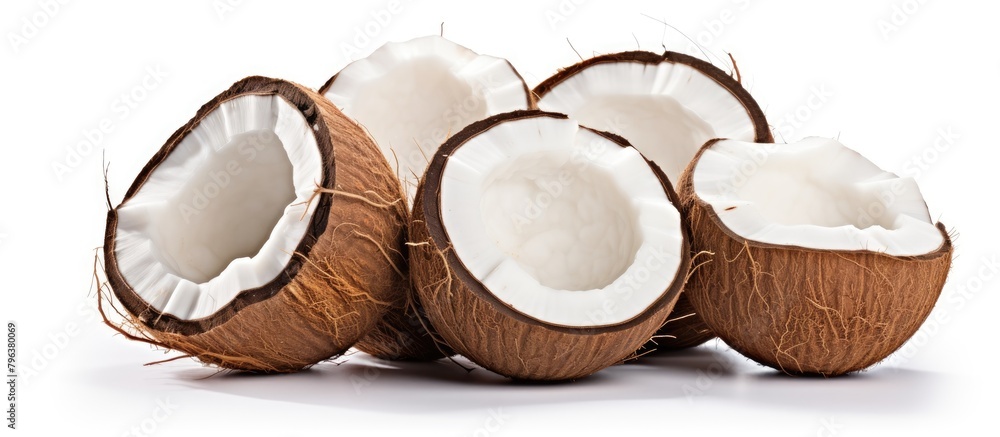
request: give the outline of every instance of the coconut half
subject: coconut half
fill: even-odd
[[[436,149],[452,135],[471,123],[495,114],[533,107],[531,95],[521,77],[509,62],[503,59],[479,54],[439,36],[427,36],[403,42],[385,44],[366,58],[351,63],[330,79],[319,91],[368,130],[392,166],[403,186],[408,203],[412,204],[418,183]],[[380,358],[422,360],[439,358],[451,354],[447,347],[436,342],[411,293],[407,293],[411,298],[407,301],[398,301],[372,335],[362,340],[356,348]]]
[[[809,138],[794,144],[758,144],[734,140],[714,140],[705,145],[685,172],[678,189],[691,227],[694,249],[714,252],[713,261],[694,271],[685,292],[707,325],[734,349],[760,363],[791,374],[838,375],[867,368],[888,356],[912,336],[929,314],[941,292],[950,267],[952,245],[943,225],[933,223],[915,181],[885,172],[859,154],[832,139]]]
[[[564,115],[534,111],[516,111],[477,122],[454,136],[438,150],[420,187],[410,231],[414,242],[410,251],[413,283],[432,325],[450,346],[483,367],[509,377],[532,380],[559,380],[583,377],[631,356],[662,324],[679,295],[690,262],[685,232],[670,182],[621,137],[581,127]]]
[[[640,51],[634,51],[597,56],[561,70],[534,88],[539,109],[567,114],[586,126],[614,133],[623,137],[664,172],[670,181],[676,183],[685,168],[703,144],[712,138],[729,138],[747,141],[774,142],[764,115],[759,106],[739,82],[714,65],[687,55],[667,51],[662,54]],[[683,293],[675,310],[655,339],[644,350],[669,350],[696,346],[714,337],[694,312]]]
[[[109,283],[140,336],[223,368],[280,372],[295,371],[344,352],[374,326],[407,278],[400,271],[406,214],[399,185],[384,158],[365,132],[321,96],[302,86],[275,79],[249,76],[202,107],[192,120],[175,132],[139,174],[120,205],[108,212],[104,252]]]

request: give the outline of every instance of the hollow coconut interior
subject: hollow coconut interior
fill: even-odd
[[[694,191],[700,199],[710,205],[722,224],[735,234],[748,240],[775,245],[824,250],[879,252],[896,256],[917,256],[936,251],[944,242],[944,238],[932,222],[926,205],[914,179],[884,171],[861,155],[833,139],[813,137],[791,144],[763,144],[733,140],[720,140],[708,146],[703,152],[692,172]]]
[[[115,254],[123,277],[137,294],[159,312],[172,315],[182,320],[192,320],[210,316],[230,302],[242,291],[264,286],[282,273],[306,232],[316,205],[308,201],[323,177],[322,161],[313,130],[298,110],[278,95],[244,95],[224,102],[197,124],[150,174],[135,194],[118,208]]]
[[[537,104],[540,109],[568,114],[585,126],[618,134],[624,137],[645,156],[659,166],[671,181],[676,182],[685,168],[703,144],[712,138],[729,138],[748,141],[753,141],[757,135],[752,117],[742,102],[712,77],[690,65],[666,61],[655,64],[631,61],[597,62],[561,81],[541,96]]]
[[[667,291],[679,270],[682,241],[680,216],[651,167],[633,147],[623,147],[587,129],[580,129],[575,121],[545,117],[535,117],[501,123],[465,142],[448,157],[440,181],[440,212],[444,228],[459,260],[490,294],[522,314],[548,324],[570,327],[592,327],[624,323],[643,313]]]
[[[429,36],[403,42],[385,44],[366,58],[353,62],[337,74],[325,91],[325,95],[346,114],[364,126],[383,152],[403,184],[408,201],[412,204],[418,182],[438,147],[449,137],[471,123],[491,115],[526,108],[528,99],[523,81],[506,60],[479,54],[439,36]]]

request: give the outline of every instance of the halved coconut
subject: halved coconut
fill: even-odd
[[[533,107],[531,96],[522,78],[507,60],[479,54],[439,36],[427,36],[404,42],[385,44],[366,58],[351,63],[329,80],[320,91],[336,105],[366,128],[386,156],[404,187],[408,202],[412,202],[419,180],[437,149],[450,136],[473,122],[494,114]],[[411,297],[409,302],[399,301],[372,335],[362,340],[356,348],[384,359],[436,359],[451,354],[444,345],[436,345],[418,306]]]
[[[597,56],[563,69],[534,88],[539,109],[565,113],[587,126],[621,135],[662,170],[671,181],[676,183],[684,169],[705,142],[714,138],[729,138],[748,141],[773,142],[765,116],[755,101],[739,82],[712,64],[683,54],[667,51],[662,54],[640,51],[634,51]],[[645,350],[667,350],[696,346],[714,337],[694,312],[683,293],[676,309],[656,338],[647,345]]]
[[[104,252],[109,283],[141,337],[224,368],[280,372],[295,371],[343,352],[371,330],[407,279],[400,271],[406,214],[399,185],[386,161],[365,132],[319,95],[299,85],[275,79],[249,76],[202,107],[192,120],[175,132],[139,174],[120,205],[108,213]]]
[[[760,363],[791,374],[838,375],[866,368],[888,356],[912,336],[930,313],[942,289],[950,267],[952,245],[943,225],[933,223],[915,181],[886,172],[833,139],[809,138],[791,145],[757,144],[734,140],[715,140],[705,144],[682,178],[679,189],[685,211],[690,220],[694,249],[714,252],[713,261],[695,270],[685,292],[708,326],[734,349]]]
[[[583,377],[631,356],[662,324],[680,293],[690,262],[685,231],[675,203],[677,199],[668,180],[621,137],[581,127],[564,115],[535,111],[518,111],[478,121],[453,137],[438,150],[420,187],[411,228],[411,263],[414,286],[432,324],[450,346],[483,367],[509,377],[533,380],[559,380]]]

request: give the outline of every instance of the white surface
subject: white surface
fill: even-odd
[[[753,121],[742,103],[732,94],[708,76],[688,65],[665,62],[653,65],[630,62],[594,64],[554,87],[539,100],[538,107],[543,110],[565,113],[580,121],[585,126],[615,133],[624,137],[643,154],[658,165],[675,186],[690,160],[707,140],[718,137],[754,141],[755,135]]]
[[[337,78],[325,94],[336,106],[361,123],[380,147],[404,186],[408,203],[412,204],[420,178],[440,144],[469,124],[487,116],[519,109],[527,109],[527,98],[521,78],[504,59],[480,54],[439,36],[431,35],[381,46],[370,55],[350,64],[337,73]]]
[[[693,185],[699,198],[709,204],[729,230],[749,240],[772,244],[827,250],[857,251],[864,250],[899,256],[916,256],[928,254],[940,248],[945,240],[931,220],[924,200],[914,179],[884,171],[853,150],[831,138],[811,137],[789,144],[762,144],[733,140],[717,141],[703,153],[694,169]]]
[[[651,167],[634,148],[624,148],[593,132],[580,129],[574,120],[534,117],[500,123],[470,139],[451,155],[443,170],[440,191],[442,223],[458,258],[494,296],[528,317],[562,326],[591,327],[624,323],[641,314],[662,296],[676,277],[680,261],[682,234],[680,216]]]
[[[0,79],[5,86],[2,116],[5,139],[0,158],[0,258],[4,280],[0,319],[18,321],[21,363],[19,435],[122,435],[145,423],[158,436],[232,433],[275,436],[409,434],[503,436],[637,432],[798,436],[923,435],[982,434],[993,426],[994,408],[988,399],[1000,389],[995,371],[998,292],[997,230],[991,196],[1000,152],[995,143],[1000,59],[982,48],[1000,39],[997,4],[967,0],[925,2],[914,11],[897,13],[898,30],[882,35],[880,20],[890,25],[904,0],[824,2],[772,1],[540,2],[505,3],[483,10],[467,2],[413,2],[388,10],[390,4],[243,1],[220,17],[225,1],[67,3],[15,53],[8,37],[43,9],[34,1],[2,2],[0,20],[7,44],[0,48]],[[442,21],[448,37],[480,52],[508,57],[532,85],[579,59],[566,42],[567,36],[581,54],[637,47],[657,51],[664,33],[669,47],[687,49],[688,42],[641,13],[667,20],[720,55],[733,51],[746,82],[782,138],[791,141],[814,135],[839,138],[887,170],[916,178],[933,217],[957,232],[957,257],[944,293],[928,324],[900,353],[863,375],[829,380],[776,377],[715,343],[701,348],[695,356],[613,368],[574,384],[542,386],[513,385],[480,369],[468,374],[446,362],[389,369],[352,356],[344,366],[322,365],[310,373],[280,377],[223,376],[200,380],[207,372],[189,361],[142,368],[141,363],[169,357],[116,336],[96,319],[88,293],[94,249],[102,244],[105,219],[100,153],[110,161],[111,198],[117,202],[152,153],[204,103],[246,74],[260,74],[287,78],[317,87],[351,60],[345,51],[361,58],[383,42],[437,33]],[[100,144],[67,161],[67,155],[89,137]],[[176,406],[169,415],[157,414],[157,400]],[[366,27],[383,28],[365,41],[356,35]],[[506,417],[502,425],[491,419],[491,409]]]
[[[185,320],[198,319],[212,315],[242,291],[264,286],[282,272],[306,232],[317,204],[310,201],[322,180],[322,162],[314,132],[300,112],[281,97],[247,95],[224,102],[187,135],[150,176],[136,195],[120,208],[117,230],[116,254],[123,277],[143,299],[158,310]]]

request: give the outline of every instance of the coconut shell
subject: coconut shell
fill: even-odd
[[[667,352],[690,348],[700,345],[716,337],[701,318],[697,314],[686,293],[682,292],[673,310],[665,323],[657,332],[653,339],[643,346],[638,352],[640,356],[649,353]]]
[[[693,271],[685,291],[695,309],[714,332],[735,350],[759,363],[789,374],[834,376],[865,369],[881,361],[903,345],[918,329],[933,309],[944,285],[951,262],[953,247],[944,226],[936,224],[945,242],[936,251],[920,256],[893,256],[878,252],[821,250],[761,243],[742,238],[726,227],[711,206],[698,197],[693,188],[693,171],[702,154],[718,139],[706,144],[685,171],[678,189],[691,228],[693,249],[713,252],[713,260]]]
[[[538,101],[561,83],[595,65],[626,62],[650,65],[657,65],[664,62],[687,65],[710,78],[740,101],[753,123],[756,143],[773,143],[773,137],[764,113],[751,95],[738,80],[709,62],[684,54],[665,50],[662,54],[643,51],[624,52],[599,55],[562,69],[535,87],[533,93]],[[688,301],[687,297],[682,293],[673,312],[668,318],[668,322],[658,331],[653,339],[641,348],[639,355],[656,351],[668,351],[688,348],[700,345],[715,337]]]
[[[407,280],[403,273],[406,214],[401,188],[385,158],[361,127],[342,114],[327,99],[305,87],[278,79],[247,77],[203,106],[191,121],[176,131],[140,173],[122,201],[127,203],[188,133],[223,102],[244,95],[278,95],[298,109],[315,133],[324,171],[314,202],[318,202],[309,227],[282,273],[262,287],[243,291],[210,317],[184,321],[152,307],[135,292],[119,270],[115,250],[118,208],[108,211],[104,252],[108,282],[127,314],[124,328],[134,336],[223,368],[270,372],[292,372],[341,354],[371,330],[404,288]]]
[[[451,356],[455,353],[444,341],[439,338],[427,319],[424,311],[411,287],[407,287],[402,293],[403,298],[394,301],[386,313],[367,335],[353,347],[382,360],[407,361],[429,361]]]
[[[454,251],[442,223],[439,197],[444,165],[450,154],[474,136],[500,123],[531,117],[567,118],[563,115],[531,110],[502,114],[474,123],[448,140],[438,151],[419,187],[410,228],[411,238],[410,260],[414,287],[430,321],[444,341],[456,351],[489,370],[508,377],[524,380],[567,380],[580,378],[634,356],[635,352],[662,325],[680,293],[689,265],[687,235],[683,237],[681,260],[677,276],[661,297],[644,312],[629,321],[617,325],[588,328],[575,328],[548,324],[518,312],[497,298],[467,270]],[[666,178],[656,167],[652,167],[672,202],[679,200]],[[597,132],[625,148],[628,143],[623,139],[611,134]]]

